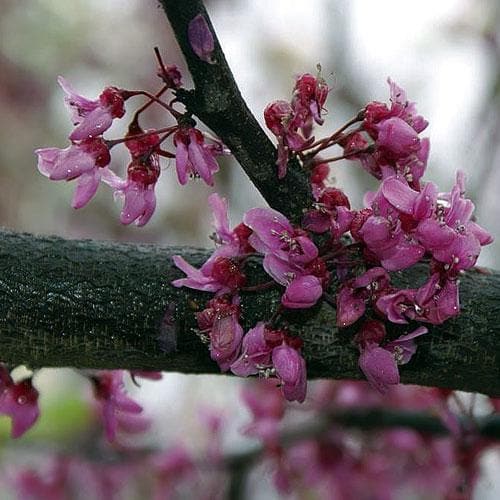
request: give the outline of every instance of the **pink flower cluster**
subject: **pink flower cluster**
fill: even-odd
[[[380,180],[385,177],[385,170],[390,169],[395,173],[405,178],[412,188],[419,190],[419,182],[425,170],[429,153],[430,142],[428,138],[419,138],[419,134],[427,127],[428,123],[422,116],[418,115],[415,104],[407,100],[406,92],[395,83],[389,79],[391,104],[389,108],[385,103],[371,102],[365,107],[363,124],[360,132],[356,132],[343,139],[342,144],[346,153],[354,158],[358,158],[365,169]]]
[[[100,445],[98,456],[92,451],[85,455],[93,436],[86,433],[78,437],[88,444],[77,456],[69,456],[67,451],[43,451],[40,461],[35,454],[28,460],[6,462],[0,482],[5,495],[15,491],[19,498],[54,499],[76,498],[83,492],[92,498],[104,500],[118,496],[160,499],[189,498],[226,499],[235,464],[244,464],[249,474],[245,490],[252,496],[258,483],[259,488],[270,480],[278,494],[285,495],[306,491],[318,498],[364,498],[368,487],[373,498],[403,498],[413,494],[428,497],[459,499],[472,498],[485,453],[493,451],[499,441],[479,433],[472,424],[471,409],[462,405],[456,394],[448,390],[400,385],[384,395],[375,392],[364,382],[340,381],[317,381],[311,386],[307,404],[301,407],[288,406],[279,389],[271,380],[255,380],[244,386],[241,395],[250,419],[241,429],[242,434],[253,441],[249,448],[236,453],[224,447],[225,415],[227,409],[205,408],[199,412],[198,425],[201,431],[191,436],[175,437],[166,449]],[[397,419],[401,409],[406,419],[409,412],[432,416],[440,421],[447,434],[436,434],[407,427],[372,428],[374,415],[380,412]],[[377,343],[381,334],[380,324],[366,329],[360,342]],[[481,401],[482,411],[493,417],[498,400]],[[350,429],[354,419],[361,428]],[[407,338],[403,342],[412,349]]]
[[[475,266],[481,247],[493,241],[489,233],[472,220],[474,205],[465,195],[464,175],[459,172],[451,192],[440,193],[436,185],[422,180],[429,149],[429,140],[418,136],[428,124],[417,112],[415,104],[407,101],[404,91],[389,79],[391,105],[373,102],[331,136],[315,142],[310,136],[313,122],[322,125],[321,111],[329,90],[322,80],[306,74],[297,78],[292,102],[276,101],[265,109],[266,124],[278,138],[279,178],[285,174],[289,153],[293,152],[309,171],[314,204],[304,215],[301,227],[293,226],[285,216],[270,208],[252,208],[244,214],[243,223],[231,231],[228,223],[226,202],[215,194],[208,199],[214,213],[216,251],[198,270],[177,255],[173,261],[187,276],[173,282],[174,286],[184,286],[217,294],[198,317],[199,330],[209,339],[211,356],[223,370],[242,376],[270,373],[278,378],[287,399],[302,401],[305,394],[305,365],[296,341],[267,321],[260,322],[245,334],[240,324],[240,292],[256,291],[269,285],[247,287],[244,266],[249,255],[261,255],[263,269],[284,289],[281,299],[281,309],[307,309],[318,303],[330,287],[330,274],[335,273],[340,284],[336,296],[337,327],[354,325],[366,315],[376,318],[363,323],[356,338],[360,351],[359,366],[373,386],[382,392],[399,382],[398,365],[407,363],[416,349],[415,338],[428,331],[422,326],[388,341],[382,319],[399,325],[414,321],[437,325],[460,313],[458,288],[460,274]],[[359,159],[364,167],[380,181],[378,191],[364,195],[365,207],[355,211],[343,190],[329,184],[330,163],[342,158]],[[392,282],[390,273],[408,269],[419,263],[428,264],[428,280],[414,288],[397,288]],[[342,146],[345,155],[328,159],[319,158],[319,153],[334,145]],[[321,248],[314,243],[313,234],[321,235]]]
[[[275,101],[267,106],[264,111],[264,117],[267,126],[278,139],[278,178],[282,178],[286,175],[289,153],[300,151],[313,143],[315,138],[311,136],[313,123],[323,124],[322,112],[329,90],[323,78],[306,73],[297,77],[294,88],[291,102],[281,100]]]
[[[414,338],[428,331],[422,326],[386,341],[382,320],[403,325],[414,322],[438,325],[460,313],[459,275],[475,266],[481,247],[493,241],[489,233],[473,220],[474,203],[465,197],[465,177],[460,171],[450,192],[440,192],[435,183],[423,181],[429,150],[429,139],[420,137],[428,124],[400,87],[389,79],[390,103],[372,102],[332,135],[315,141],[312,127],[323,124],[322,112],[330,89],[322,78],[307,73],[297,76],[290,101],[275,100],[264,111],[265,123],[278,140],[278,179],[285,177],[290,157],[309,172],[313,203],[305,208],[301,225],[293,225],[283,214],[271,208],[253,208],[245,212],[242,223],[230,229],[226,201],[215,193],[208,198],[213,212],[215,251],[199,270],[178,255],[173,262],[185,275],[172,284],[215,294],[197,316],[200,335],[208,341],[211,356],[221,369],[244,377],[258,374],[277,379],[287,400],[303,401],[306,393],[306,371],[301,340],[291,335],[282,317],[287,310],[312,308],[324,300],[336,308],[336,327],[347,327],[370,317],[374,320],[362,323],[356,341],[360,350],[359,366],[373,386],[382,391],[399,382],[398,365],[408,362],[415,349]],[[184,186],[190,177],[199,177],[210,186],[219,167],[215,156],[229,153],[222,143],[199,130],[189,111],[176,109],[176,91],[182,87],[181,74],[176,66],[165,66],[157,52],[159,66],[158,75],[164,85],[156,94],[107,87],[95,101],[78,95],[63,78],[59,78],[75,128],[69,136],[72,145],[68,149],[47,148],[37,150],[39,170],[52,180],[78,180],[72,206],[81,208],[93,197],[101,180],[123,199],[121,223],[147,224],[156,207],[155,188],[161,172],[160,157],[174,158],[179,182]],[[362,166],[380,182],[377,191],[365,194],[363,209],[354,209],[343,190],[329,182],[330,164],[341,159],[359,160]],[[271,318],[261,318],[257,325],[241,325],[241,295],[274,287],[282,287],[280,303]],[[103,376],[94,383],[108,423],[107,434],[112,437],[121,420],[115,412],[134,413],[134,406],[125,399],[113,397],[121,383],[119,375]],[[191,20],[187,36],[194,54],[205,63],[214,65],[215,41],[207,20],[201,15]],[[125,116],[124,102],[139,95],[149,100],[135,112],[124,138],[109,140],[102,137],[116,119]],[[144,130],[138,122],[142,112],[154,104],[167,111],[176,123],[161,129]],[[390,273],[403,271],[420,263],[429,266],[427,280],[407,288],[396,287]],[[131,158],[125,179],[110,170],[111,148],[123,142]],[[273,281],[249,285],[245,269],[250,257],[261,259],[263,268]],[[344,154],[327,158],[323,152],[338,145]],[[172,140],[173,152],[163,148],[168,137]],[[169,90],[175,97],[169,102],[161,98]],[[331,276],[336,276],[337,290],[331,290]]]
[[[158,94],[152,95],[144,91],[130,91],[107,86],[97,100],[90,100],[78,94],[62,76],[57,80],[65,93],[65,102],[70,112],[72,122],[76,127],[69,136],[71,144],[67,149],[49,148],[37,149],[39,171],[51,180],[77,181],[72,203],[73,208],[82,208],[93,198],[101,181],[111,187],[116,198],[123,199],[120,221],[125,225],[134,222],[141,227],[149,221],[155,210],[156,204],[155,187],[161,173],[160,157],[174,158],[179,182],[184,185],[190,177],[200,177],[209,185],[213,185],[213,176],[219,169],[215,156],[230,153],[218,140],[206,141],[206,135],[196,128],[194,120],[186,113],[181,113],[158,97],[167,90],[175,91],[182,86],[181,75],[176,66],[164,66],[160,59],[160,69],[158,75],[165,84]],[[112,126],[113,120],[125,116],[125,101],[135,96],[146,96],[150,100],[134,114],[125,137],[108,141],[102,135]],[[143,130],[139,124],[139,115],[152,104],[159,105],[175,118],[177,124],[161,129]],[[111,161],[110,149],[120,143],[124,143],[131,157],[125,178],[121,178],[108,167]],[[175,152],[165,151],[161,146],[172,135]]]
[[[304,438],[290,444],[290,438],[293,434],[293,414],[287,423],[283,401],[278,391],[265,381],[257,381],[243,390],[243,400],[251,413],[251,422],[243,428],[244,435],[259,439],[265,450],[264,459],[276,489],[282,496],[305,490],[318,498],[365,498],[368,490],[372,498],[404,498],[413,491],[422,496],[436,496],[440,498],[470,498],[478,477],[478,466],[481,455],[495,443],[467,431],[457,424],[459,415],[449,410],[450,391],[401,385],[383,396],[374,392],[366,383],[320,381],[313,386],[308,407],[300,409],[302,422],[307,411],[312,412],[309,433],[303,433]],[[391,410],[426,411],[438,416],[451,433],[447,437],[433,436],[410,429],[398,428],[365,432],[360,439],[359,430],[354,434],[340,423],[335,422],[335,416],[350,412],[375,411],[378,409]],[[318,434],[310,432],[315,427]]]
[[[211,358],[217,362],[222,371],[229,371],[243,377],[260,374],[277,378],[287,399],[303,401],[306,393],[306,367],[301,352],[302,342],[298,338],[292,337],[284,330],[276,330],[261,322],[245,334],[240,324],[239,291],[245,290],[246,278],[243,270],[247,257],[258,252],[264,255],[264,268],[277,283],[287,286],[282,297],[283,307],[304,308],[313,306],[322,295],[322,284],[327,282],[326,268],[313,263],[318,259],[318,252],[312,241],[302,232],[297,232],[283,215],[271,209],[253,209],[245,214],[244,222],[231,230],[229,226],[226,200],[213,193],[208,199],[213,212],[214,240],[217,246],[211,257],[197,270],[180,256],[174,256],[174,264],[185,273],[187,277],[174,280],[172,284],[178,287],[183,286],[217,294],[197,316],[199,331],[209,339]]]

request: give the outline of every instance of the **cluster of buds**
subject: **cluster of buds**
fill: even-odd
[[[278,139],[278,178],[282,178],[286,175],[288,162],[290,153],[301,151],[307,148],[315,141],[311,134],[314,122],[320,125],[324,123],[321,115],[329,90],[323,78],[306,73],[297,78],[293,92],[291,102],[279,100],[269,104],[264,111],[264,117],[267,126]]]
[[[260,375],[277,379],[286,398],[290,400],[304,401],[306,393],[306,371],[305,362],[301,354],[302,341],[283,330],[275,329],[262,321],[245,333],[240,323],[240,292],[247,290],[244,269],[247,259],[253,255],[263,255],[264,270],[279,284],[287,286],[281,300],[284,307],[295,308],[310,307],[318,301],[328,281],[326,266],[318,264],[318,250],[312,241],[301,231],[296,231],[284,216],[271,209],[252,209],[245,214],[243,223],[230,230],[227,209],[227,201],[213,193],[208,199],[213,212],[214,240],[217,246],[210,258],[197,270],[180,256],[174,256],[174,262],[187,276],[176,280],[172,284],[178,287],[185,286],[193,289],[215,293],[215,298],[209,301],[205,309],[197,315],[199,330],[208,340],[211,357],[219,366],[222,371],[229,371],[239,376]]]
[[[57,79],[65,94],[65,102],[70,112],[74,128],[69,137],[71,144],[67,149],[45,148],[36,150],[39,171],[51,180],[77,181],[72,203],[73,208],[82,208],[93,198],[101,181],[111,187],[115,196],[123,200],[120,220],[124,225],[134,222],[141,227],[151,219],[156,206],[155,188],[161,172],[160,157],[175,159],[178,181],[184,185],[190,177],[200,177],[209,185],[213,185],[213,176],[219,169],[215,156],[229,152],[219,140],[210,138],[196,127],[196,123],[187,111],[182,112],[174,108],[176,91],[182,88],[181,73],[175,65],[165,66],[158,55],[160,64],[158,76],[165,85],[155,94],[140,90],[127,90],[107,86],[96,100],[91,100],[78,94],[62,76]],[[132,115],[126,136],[116,139],[105,139],[103,135],[112,125],[114,120],[125,116],[125,102],[136,96],[144,96],[149,100]],[[153,104],[162,108],[176,123],[159,129],[144,130],[139,123],[140,114]],[[119,144],[125,144],[131,158],[124,179],[109,168],[111,160],[111,149]],[[168,91],[173,92],[174,98],[168,103],[161,97]],[[172,139],[173,150],[165,149],[164,145],[168,138]]]
[[[276,378],[286,399],[304,401],[306,389],[306,373],[301,341],[277,326],[285,309],[309,309],[323,300],[336,307],[337,328],[360,323],[366,315],[375,319],[363,322],[356,340],[360,350],[359,366],[373,385],[381,390],[399,382],[398,364],[407,363],[416,349],[413,339],[427,332],[425,326],[386,342],[382,320],[404,325],[411,321],[437,325],[459,314],[459,276],[474,266],[482,247],[492,241],[491,235],[472,219],[474,204],[465,197],[465,179],[460,171],[450,192],[440,192],[434,183],[422,181],[429,152],[429,139],[418,136],[428,125],[401,88],[389,79],[390,104],[372,102],[330,136],[315,141],[312,128],[323,123],[322,115],[329,90],[324,80],[307,73],[297,77],[290,101],[274,101],[264,111],[265,122],[278,141],[278,178],[284,178],[291,156],[309,173],[314,204],[305,208],[301,226],[294,225],[282,214],[270,208],[248,209],[238,227],[229,228],[227,201],[215,194],[208,197],[213,213],[215,251],[199,270],[177,255],[173,263],[187,275],[172,282],[175,287],[184,286],[216,295],[198,315],[199,333],[207,339],[211,356],[221,369],[242,376],[259,375]],[[156,206],[155,187],[161,172],[160,157],[175,158],[178,180],[184,186],[190,177],[200,177],[210,186],[219,167],[214,157],[228,152],[222,143],[199,130],[189,111],[178,111],[176,93],[182,87],[181,74],[175,66],[165,66],[157,52],[162,87],[156,94],[107,87],[96,101],[79,96],[63,78],[59,78],[75,127],[69,137],[72,145],[64,150],[49,148],[37,150],[39,170],[52,180],[78,180],[72,206],[80,208],[92,198],[101,180],[124,200],[120,220],[125,223],[147,224]],[[378,189],[365,195],[363,208],[354,210],[346,193],[329,183],[330,163],[342,159],[359,160],[362,166],[380,182]],[[279,307],[269,319],[263,318],[245,332],[240,323],[240,294],[276,286],[283,288]],[[199,16],[192,21],[188,36],[194,53],[207,65],[215,62],[215,42],[205,19]],[[124,138],[108,140],[101,135],[110,128],[114,119],[124,117],[126,100],[140,95],[149,100],[134,113]],[[428,264],[428,280],[416,288],[396,288],[389,273],[406,270],[419,263]],[[154,104],[167,111],[176,123],[161,129],[144,130],[139,124],[140,113]],[[109,168],[111,147],[124,143],[131,157],[126,178],[121,178]],[[263,268],[273,281],[248,287],[245,266],[250,256],[261,257]],[[116,383],[111,380],[95,386],[101,401],[109,401],[103,394]],[[336,145],[343,149],[341,155],[325,158],[324,151]],[[330,290],[332,275],[340,282],[337,290]],[[112,437],[117,424],[110,423],[106,432]],[[165,141],[171,137],[173,150],[165,149]],[[173,100],[162,100],[167,91],[173,93]],[[125,412],[134,411],[125,401]]]
[[[322,79],[306,74],[297,78],[291,103],[275,100],[264,111],[266,123],[278,139],[278,177],[286,176],[286,166],[291,152],[311,173],[310,179],[314,205],[306,208],[301,227],[293,226],[284,215],[270,208],[253,208],[245,213],[241,224],[233,230],[228,229],[227,203],[215,194],[210,197],[214,218],[216,251],[198,271],[177,255],[173,261],[188,277],[173,281],[174,286],[185,286],[217,294],[202,314],[219,318],[203,328],[207,332],[212,357],[224,371],[230,370],[240,376],[271,374],[277,378],[287,399],[302,401],[305,394],[305,365],[297,341],[290,342],[285,331],[277,335],[272,319],[260,322],[245,334],[239,323],[240,292],[259,287],[245,287],[244,265],[249,255],[261,255],[263,268],[283,290],[278,316],[286,309],[306,309],[314,306],[324,298],[331,304],[330,277],[334,273],[340,283],[336,293],[337,328],[357,324],[366,316],[376,318],[362,323],[355,340],[360,350],[359,366],[373,386],[382,392],[399,382],[398,365],[408,363],[416,350],[415,338],[426,333],[428,328],[421,326],[394,339],[387,340],[383,320],[402,325],[412,321],[437,325],[459,314],[459,276],[476,264],[481,247],[493,241],[489,233],[472,220],[474,205],[465,195],[464,176],[460,171],[451,192],[440,193],[435,183],[422,181],[429,150],[429,139],[417,136],[428,124],[417,112],[415,104],[407,101],[405,92],[389,79],[391,105],[373,102],[331,136],[315,142],[311,135],[313,123],[322,124],[321,114],[328,90]],[[365,208],[352,209],[349,198],[341,189],[329,184],[330,163],[342,158],[356,159],[380,181],[378,191],[365,194]],[[418,263],[426,263],[429,269],[428,280],[417,288],[398,288],[392,284],[390,273],[411,268]],[[343,147],[343,155],[325,159],[318,154],[335,145]],[[314,235],[321,235],[321,247],[314,243]],[[288,377],[282,374],[288,366]]]

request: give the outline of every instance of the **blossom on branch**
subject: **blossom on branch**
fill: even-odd
[[[114,87],[106,87],[97,100],[90,100],[76,93],[70,84],[61,76],[58,76],[58,82],[65,93],[65,102],[71,114],[71,120],[76,127],[69,137],[71,141],[79,141],[84,140],[102,135],[106,130],[110,128],[114,119],[123,117],[125,113],[123,93],[118,89]]]

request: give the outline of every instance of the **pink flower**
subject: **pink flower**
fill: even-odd
[[[445,275],[435,272],[431,276],[427,282],[418,289],[405,289],[382,295],[377,301],[376,306],[379,311],[386,315],[389,320],[395,323],[407,323],[409,319],[436,324],[441,324],[448,319],[460,313],[458,290],[458,282],[454,279],[450,279]]]
[[[384,346],[385,349],[392,353],[398,365],[407,364],[418,349],[413,339],[424,334],[428,333],[428,329],[422,326],[418,328],[411,333],[399,337],[395,340],[390,342]]]
[[[284,344],[273,349],[272,354],[272,362],[281,385],[282,392],[287,400],[292,401],[297,401],[301,403],[305,400],[307,380],[306,375],[306,365],[305,361],[299,352],[295,349],[285,344]]]
[[[446,276],[442,276],[438,273],[434,273],[424,285],[415,291],[415,319],[419,321],[424,321],[433,324],[441,324],[448,319],[457,315],[460,313],[460,309],[458,287],[458,282],[454,279],[448,279]]]
[[[308,130],[308,121],[312,118],[317,124],[322,125],[323,121],[321,114],[329,92],[328,86],[322,77],[315,77],[308,73],[306,73],[297,77],[294,89],[292,103],[295,113],[299,116],[301,121],[300,125],[306,138],[311,134]]]
[[[469,269],[474,266],[479,255],[481,247],[490,243],[494,240],[489,233],[477,224],[470,220],[474,209],[474,205],[471,200],[464,198],[464,177],[462,172],[457,172],[457,180],[451,192],[440,195],[438,202],[438,208],[434,217],[423,220],[416,229],[416,236],[427,251],[429,251],[436,260],[444,264],[446,270],[455,273],[459,271]]]
[[[289,102],[278,100],[267,105],[264,111],[264,118],[267,126],[278,139],[278,158],[277,162],[278,170],[278,178],[280,179],[286,176],[289,150],[298,151],[306,145],[306,141],[298,132],[298,125],[295,120],[295,112]]]
[[[230,369],[236,375],[243,377],[256,374],[263,368],[271,365],[271,356],[272,348],[266,340],[265,333],[266,328],[264,322],[259,322],[255,327],[251,329],[244,335],[242,344],[240,357],[232,363]]]
[[[371,216],[366,221],[358,232],[367,246],[380,260],[382,267],[389,271],[396,271],[405,269],[417,263],[423,256],[425,251],[422,245],[403,230],[400,219],[387,218],[378,216]]]
[[[199,130],[192,127],[181,128],[174,134],[174,143],[176,147],[176,168],[179,182],[183,185],[187,183],[189,175],[201,177],[208,185],[213,186],[213,174],[219,170],[219,166],[215,158],[215,153],[205,142],[203,135]]]
[[[126,225],[135,221],[137,226],[143,226],[149,221],[153,214],[156,206],[155,187],[160,175],[159,157],[154,151],[154,145],[159,138],[153,136],[143,141],[130,139],[126,144],[133,158],[127,169],[127,179],[123,180],[111,171],[107,171],[102,177],[102,181],[109,185],[114,191],[115,198],[123,199],[123,205],[120,216],[121,223]]]
[[[386,271],[381,267],[373,267],[357,278],[348,281],[342,284],[337,295],[337,317],[336,322],[338,327],[345,327],[354,323],[364,315],[367,303],[375,301],[379,294],[388,287],[390,279]]]
[[[304,265],[313,260],[318,256],[318,252],[317,248],[304,232],[296,231],[285,216],[275,210],[268,208],[255,208],[246,212],[243,220],[246,226],[253,230],[253,234],[250,236],[249,241],[256,250],[266,255],[269,254],[273,255],[292,264],[300,265]]]
[[[362,326],[355,338],[360,350],[359,366],[372,386],[382,393],[387,392],[389,386],[399,384],[399,373],[397,365],[408,363],[413,355],[416,351],[417,347],[413,339],[424,334],[428,331],[426,327],[420,327],[411,333],[401,336],[397,339],[388,343],[384,346],[380,346],[386,335],[385,325],[380,321],[376,320],[368,320]]]
[[[227,286],[219,282],[216,278],[211,275],[211,266],[209,267],[206,262],[200,269],[197,269],[187,262],[183,257],[177,255],[173,257],[173,261],[176,266],[186,274],[186,278],[182,278],[172,281],[172,285],[176,287],[186,286],[186,287],[209,292],[217,292],[221,294],[226,293],[228,290]]]
[[[38,391],[33,387],[31,377],[15,384],[5,366],[0,366],[0,414],[11,417],[12,422],[11,433],[12,438],[17,438],[22,435],[34,425],[39,416],[38,397]]]
[[[214,241],[218,246],[210,258],[204,263],[200,269],[196,269],[188,263],[180,256],[173,256],[174,264],[185,273],[188,277],[175,280],[171,283],[177,287],[185,286],[204,291],[214,292],[220,295],[235,291],[244,285],[246,278],[241,269],[241,262],[238,257],[253,250],[248,242],[248,229],[240,225],[230,231],[227,210],[227,201],[214,193],[208,199],[213,212],[213,225],[215,229]]]
[[[242,223],[231,230],[229,226],[228,207],[227,199],[220,197],[216,192],[208,197],[208,203],[212,210],[213,218],[212,224],[215,230],[215,234],[211,237],[217,245],[231,247],[234,251],[234,257],[255,251],[248,241],[252,230]]]
[[[156,199],[154,191],[154,184],[146,184],[129,179],[124,187],[115,193],[122,195],[124,201],[122,210],[120,216],[121,223],[127,225],[135,221],[137,226],[143,226],[149,221],[153,214],[156,206]]]
[[[215,316],[212,327],[209,334],[210,338],[210,350],[211,358],[218,363],[221,371],[228,371],[239,355],[242,343],[243,334],[243,330],[239,322],[239,308],[235,305],[229,305],[225,307],[221,307],[216,310]]]
[[[80,208],[86,205],[95,194],[102,176],[106,174],[108,170],[107,166],[111,160],[107,144],[99,138],[85,140],[78,144],[74,144],[65,149],[49,148],[38,149],[34,152],[38,155],[38,168],[40,172],[51,180],[64,180],[69,181],[78,179],[72,202],[73,208]]]
[[[210,64],[214,64],[215,62],[213,58],[214,46],[214,39],[206,20],[202,14],[198,14],[189,22],[188,29],[188,37],[191,47],[196,55],[202,60]]]
[[[157,479],[154,496],[154,500],[168,500],[173,499],[176,493],[175,486],[181,481],[195,475],[195,464],[189,452],[183,444],[177,444],[167,450],[162,452],[153,458],[151,464]]]
[[[90,100],[76,93],[70,84],[61,76],[58,76],[58,83],[66,94],[65,102],[71,113],[71,117],[73,124],[77,126],[71,134],[70,139],[74,141],[86,140],[100,135],[108,129],[112,124],[113,119],[122,117],[125,113],[124,102],[124,98],[120,90],[114,87],[106,87],[97,100]]]
[[[399,373],[396,361],[392,353],[385,349],[375,344],[370,344],[364,349],[362,349],[359,359],[359,366],[365,375],[369,383],[382,394],[386,393],[391,385],[397,385],[400,381]]]
[[[141,406],[125,394],[124,389],[123,377],[125,372],[120,370],[115,370],[111,371],[102,371],[97,375],[90,377],[93,383],[95,396],[97,401],[100,405],[100,410],[104,425],[105,434],[108,441],[113,442],[116,437],[117,431],[120,430],[131,433],[141,432],[149,426],[149,422],[140,415],[143,410]]]
[[[284,307],[295,309],[300,309],[312,307],[321,297],[323,293],[321,282],[316,276],[308,275],[300,276],[292,280],[286,288],[285,294],[282,297],[281,301]]]
[[[415,103],[408,101],[405,91],[389,78],[387,81],[390,87],[391,115],[400,117],[402,119],[406,122],[418,133],[422,132],[427,127],[428,123],[423,117],[417,114]]]

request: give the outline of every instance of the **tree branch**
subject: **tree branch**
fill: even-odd
[[[209,17],[201,1],[193,0],[182,2],[175,0],[160,0],[189,68],[196,88],[191,91],[178,92],[178,98],[194,114],[216,133],[230,149],[246,173],[270,206],[281,212],[293,221],[298,222],[302,218],[303,209],[311,205],[312,199],[307,176],[295,159],[291,161],[287,176],[278,183],[276,162],[277,156],[276,150],[248,108],[240,93],[221,48]],[[199,59],[191,48],[187,35],[189,22],[200,13],[207,21],[215,41],[214,64],[210,64]]]
[[[160,248],[150,245],[121,244],[105,242],[65,240],[54,237],[40,237],[3,231],[0,235],[0,316],[1,360],[14,365],[25,364],[32,367],[55,366],[110,369],[114,368],[174,371],[186,373],[218,373],[218,366],[210,360],[207,347],[196,335],[194,313],[202,308],[211,295],[169,285],[171,281],[184,275],[172,263],[171,256],[179,252],[196,267],[207,259],[210,251],[188,248]],[[473,271],[466,274],[461,281],[462,315],[440,326],[429,327],[430,333],[418,339],[419,350],[409,364],[401,367],[402,382],[500,395],[500,273],[485,274]],[[291,331],[304,339],[309,378],[363,378],[357,366],[358,351],[352,340],[357,326],[339,330],[335,327],[335,310],[324,302],[312,309],[287,313]],[[258,321],[269,319],[279,303],[281,292],[278,288],[242,294],[242,324],[247,330]],[[258,260],[251,259],[246,273],[252,285],[267,280]],[[403,282],[420,283],[425,279],[423,266],[398,277]],[[394,326],[390,335],[398,335],[410,329]]]
[[[414,430],[424,435],[437,437],[450,435],[450,431],[439,417],[426,412],[397,410],[386,408],[353,408],[329,413],[316,414],[313,419],[287,429],[280,434],[279,441],[282,446],[287,448],[307,439],[322,439],[334,425],[342,428],[363,431],[376,431],[405,428]],[[485,439],[500,439],[500,415],[493,414],[476,418],[472,421],[463,417],[459,418],[459,423],[462,429],[467,430],[476,436]],[[262,445],[258,444],[251,448],[225,457],[224,463],[230,468],[241,472],[248,469],[256,460],[262,457],[266,450]]]

